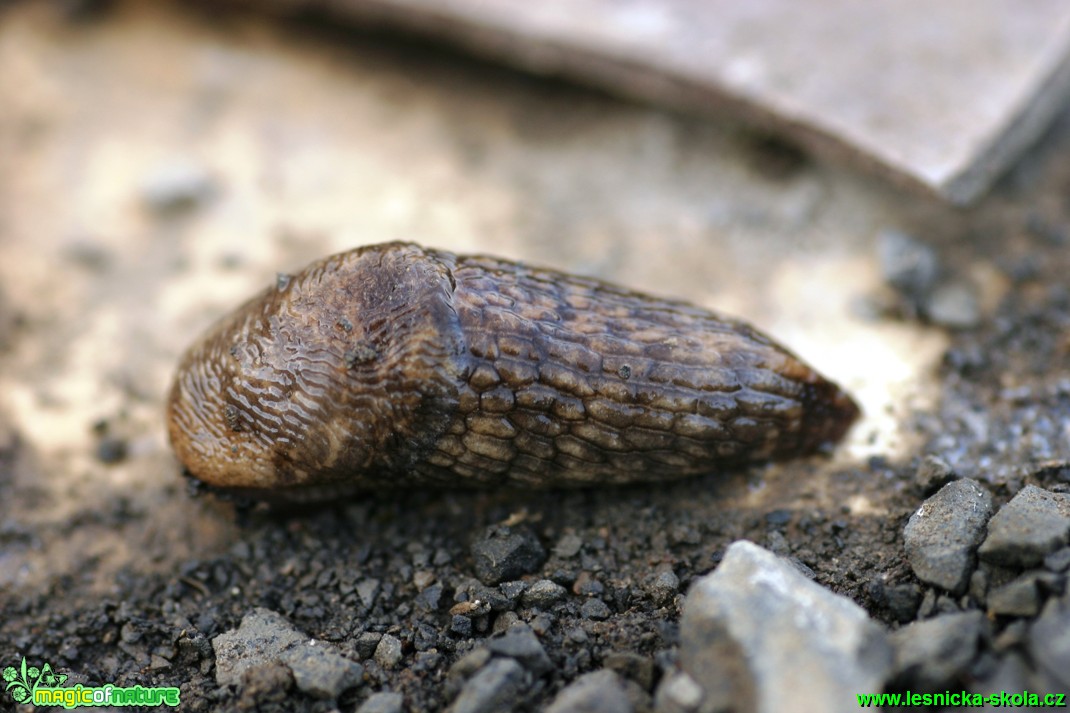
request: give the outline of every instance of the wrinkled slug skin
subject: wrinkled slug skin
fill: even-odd
[[[417,484],[450,486],[577,486],[668,479],[738,467],[744,463],[801,456],[840,439],[859,413],[849,396],[769,338],[748,325],[687,304],[640,294],[592,280],[491,258],[458,256],[409,244],[394,243],[361,248],[320,260],[296,276],[279,276],[279,282],[219,322],[183,356],[168,402],[170,442],[189,473],[210,485],[271,494],[314,488],[366,489]]]

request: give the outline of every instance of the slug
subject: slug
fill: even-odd
[[[277,283],[222,319],[183,355],[168,399],[167,416],[171,444],[187,473],[210,485],[273,497],[401,486],[583,486],[664,480],[808,454],[842,438],[860,409],[844,391],[752,326],[685,303],[649,296],[590,279],[485,256],[460,256],[404,242],[364,247],[322,259],[295,276],[279,275]]]

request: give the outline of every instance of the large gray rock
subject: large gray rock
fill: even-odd
[[[216,636],[212,641],[216,659],[216,681],[221,686],[240,683],[245,672],[256,667],[279,663],[289,667],[298,688],[312,696],[327,699],[337,698],[343,691],[358,684],[363,674],[363,667],[338,654],[327,644],[313,640],[298,630],[280,614],[258,607],[244,617],[239,628]]]
[[[955,593],[964,592],[976,563],[976,551],[985,536],[985,526],[993,512],[991,494],[975,480],[961,479],[949,483],[924,502],[909,520],[904,531],[904,538],[907,557],[916,576],[921,580]]]
[[[1028,484],[989,521],[988,535],[979,549],[979,555],[983,560],[1005,566],[1026,568],[1039,565],[1047,554],[1054,552],[1070,542],[1070,496],[1045,490]]]
[[[791,712],[858,710],[854,693],[881,690],[893,664],[893,654],[885,633],[857,604],[824,588],[803,576],[792,564],[750,542],[739,541],[731,545],[717,569],[693,585],[685,601],[682,620],[680,660],[683,670],[703,689],[702,711],[732,705],[744,710]],[[680,697],[658,693],[661,701]]]

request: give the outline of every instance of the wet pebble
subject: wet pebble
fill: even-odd
[[[376,692],[357,708],[356,713],[403,713],[403,706],[404,700],[402,694],[393,692],[384,692]]]
[[[489,527],[472,543],[471,551],[475,573],[478,579],[488,585],[519,578],[538,569],[546,559],[546,553],[535,534],[529,528],[522,526],[504,526],[499,525]]]
[[[465,682],[458,696],[448,709],[452,713],[500,713],[514,710],[521,701],[521,695],[527,687],[527,674],[518,662],[510,658],[499,658],[491,661]]]
[[[916,576],[922,581],[952,592],[963,592],[976,563],[976,551],[985,535],[985,526],[992,514],[992,499],[988,491],[976,481],[969,479],[960,479],[947,484],[925,502],[910,518],[904,530],[904,541],[907,557]]]
[[[1005,566],[1024,568],[1040,565],[1047,555],[1064,547],[1070,539],[1070,496],[1045,490],[1028,484],[994,515],[989,523],[987,536],[978,551],[982,560]]]
[[[619,677],[612,671],[603,669],[598,671],[582,675],[559,692],[547,709],[547,713],[632,713],[634,708]]]
[[[953,685],[966,670],[976,655],[981,641],[988,631],[984,613],[973,611],[942,615],[932,619],[915,622],[893,632],[889,637],[895,649],[895,671],[894,680],[896,685],[918,691],[937,691]]]
[[[702,689],[702,706],[711,709],[753,696],[758,710],[801,710],[802,702],[808,710],[841,711],[856,710],[855,692],[881,690],[892,665],[892,651],[884,631],[854,602],[835,594],[805,577],[790,563],[752,543],[739,540],[731,545],[715,571],[697,581],[686,596],[681,623],[680,661],[683,668]],[[659,690],[658,698],[676,698]]]

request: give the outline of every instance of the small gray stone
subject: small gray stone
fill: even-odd
[[[139,189],[141,200],[154,211],[161,214],[175,213],[193,208],[211,196],[215,190],[215,183],[210,173],[200,164],[185,158],[174,158],[156,164],[142,177]]]
[[[657,575],[646,589],[647,592],[653,601],[657,606],[663,607],[672,603],[679,590],[680,583],[679,579],[673,571],[667,570]]]
[[[465,638],[470,637],[472,633],[472,622],[470,618],[462,615],[455,615],[451,618],[450,629],[451,632]]]
[[[1052,677],[1059,682],[1064,690],[1070,689],[1070,593],[1060,598],[1048,600],[1041,615],[1031,626],[1028,645],[1031,658]]]
[[[880,268],[884,280],[899,291],[915,299],[930,291],[940,271],[939,261],[935,252],[930,246],[903,232],[896,230],[887,229],[880,232],[877,238],[877,255]]]
[[[661,679],[656,692],[654,701],[656,713],[691,713],[698,710],[706,695],[704,689],[689,675],[683,671],[673,671]],[[739,706],[739,710],[751,710],[754,706],[746,707],[741,706],[738,700],[734,702]],[[707,710],[719,710],[715,707],[707,706]]]
[[[1036,573],[1028,573],[989,592],[986,601],[988,611],[993,614],[1007,616],[1032,617],[1039,613],[1042,602],[1042,597],[1038,585],[1038,578]]]
[[[356,713],[403,713],[403,696],[399,693],[383,691],[375,693],[371,696],[357,709]]]
[[[372,632],[364,632],[357,638],[356,645],[356,649],[358,654],[362,660],[372,657],[382,637],[382,633]]]
[[[905,623],[912,620],[917,612],[922,596],[920,587],[912,583],[888,586],[884,592],[886,605],[890,613],[897,622]]]
[[[924,308],[926,316],[934,324],[952,329],[973,329],[981,322],[981,310],[975,288],[967,282],[955,281],[938,286],[927,299]]]
[[[1050,571],[1060,573],[1070,570],[1070,547],[1066,547],[1061,549],[1046,556],[1044,560],[1044,567]]]
[[[582,617],[588,619],[601,621],[609,618],[612,613],[608,605],[602,599],[596,598],[590,598],[581,605],[580,612]]]
[[[362,603],[366,607],[372,607],[380,591],[381,584],[378,579],[365,579],[357,584],[356,589],[358,595]]]
[[[983,560],[1001,565],[1025,568],[1039,565],[1047,555],[1065,546],[1070,538],[1070,496],[1045,490],[1028,484],[994,515],[989,524],[987,537],[979,549],[979,555]]]
[[[526,676],[523,668],[512,658],[494,659],[466,682],[457,698],[448,709],[452,713],[500,713],[514,710],[520,702],[521,695],[526,688]]]
[[[626,679],[634,681],[643,689],[649,691],[652,687],[654,682],[655,666],[653,659],[630,652],[614,652],[607,655],[604,659],[605,667],[616,672]]]
[[[741,541],[731,544],[717,570],[694,583],[686,597],[681,622],[680,662],[683,668],[702,687],[703,709],[732,704],[743,710],[776,711],[856,711],[855,691],[881,690],[892,665],[892,650],[883,631],[855,602],[831,592],[802,575],[793,565],[752,543]]]
[[[400,640],[395,636],[388,634],[384,634],[376,647],[374,655],[376,662],[385,669],[392,669],[398,665],[402,658],[402,645]]]
[[[229,631],[214,638],[212,644],[216,657],[216,680],[220,686],[238,683],[246,671],[254,667],[282,663],[289,667],[299,688],[310,695],[321,698],[336,698],[345,690],[359,683],[363,672],[363,667],[337,654],[327,645],[310,639],[294,627],[281,615],[266,609],[258,608],[246,615],[238,629]]]
[[[904,540],[907,557],[916,576],[921,580],[955,593],[964,592],[975,564],[975,552],[985,535],[985,525],[992,513],[991,496],[983,486],[971,479],[960,479],[947,484],[931,497],[911,516],[904,530]]]
[[[308,644],[288,650],[281,657],[282,662],[291,668],[297,688],[314,697],[324,699],[336,699],[346,690],[359,684],[363,674],[363,667],[324,647]]]
[[[535,534],[527,527],[490,526],[472,545],[471,550],[475,574],[484,584],[491,585],[507,580],[515,579],[538,569],[546,559],[546,553]]]
[[[508,657],[517,660],[527,669],[538,675],[551,670],[553,666],[542,645],[533,631],[525,624],[519,624],[511,627],[499,637],[490,639],[486,643],[487,648],[495,655]]]
[[[598,671],[582,675],[559,692],[547,709],[547,713],[632,713],[633,707],[621,681],[613,671],[603,669]]]
[[[579,553],[583,544],[583,540],[578,536],[574,534],[567,534],[562,536],[554,547],[554,552],[557,556],[567,559],[573,557]]]
[[[895,681],[914,690],[929,691],[942,690],[953,683],[957,677],[965,671],[976,655],[980,641],[988,630],[983,613],[976,611],[945,614],[932,619],[915,622],[892,633],[890,638],[895,648]]]
[[[934,455],[928,455],[923,460],[916,471],[914,476],[915,482],[919,485],[927,497],[957,478],[949,463]]]
[[[513,581],[509,582],[502,582],[498,587],[501,592],[510,602],[514,602],[521,597],[528,587],[528,583],[523,581]]]
[[[567,596],[567,590],[563,587],[547,579],[537,581],[523,593],[522,602],[525,606],[546,609]]]

